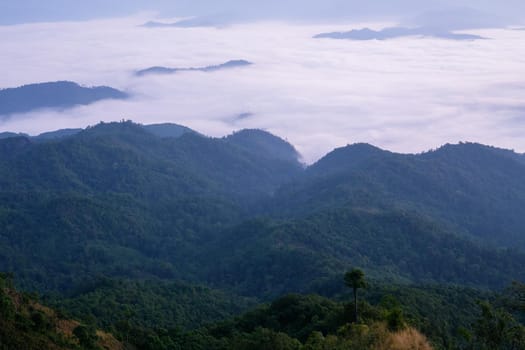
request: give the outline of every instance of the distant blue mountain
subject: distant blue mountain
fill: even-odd
[[[217,15],[211,16],[196,17],[185,19],[175,22],[169,23],[154,21],[150,21],[142,25],[142,27],[151,28],[183,28],[206,27],[212,27],[223,26],[227,24],[232,22],[235,18],[231,16],[221,15],[223,16]]]
[[[0,132],[0,139],[5,139],[15,137],[28,137],[28,135],[23,133],[5,132]]]
[[[179,22],[167,23],[154,21],[150,21],[141,25],[141,27],[152,28],[164,28],[175,27],[179,27],[181,26],[177,23]]]
[[[5,118],[10,115],[18,113],[24,113],[43,108],[70,108],[79,105],[87,105],[101,100],[110,99],[127,99],[129,95],[121,91],[106,86],[92,87],[83,87],[73,82],[63,81],[25,85],[20,87],[0,90],[0,118]]]
[[[62,129],[54,131],[48,132],[46,132],[34,137],[32,137],[33,140],[38,141],[47,141],[56,140],[75,135],[82,131],[84,129],[80,129],[78,128],[76,129]]]
[[[191,71],[210,72],[240,67],[248,66],[254,64],[250,62],[245,60],[231,60],[227,62],[219,65],[208,66],[206,67],[192,68],[173,68],[158,66],[152,67],[142,70],[135,72],[135,76],[143,76],[151,74],[173,74],[178,72]]]
[[[473,40],[486,39],[477,35],[455,33],[437,28],[421,27],[416,28],[394,27],[390,28],[387,28],[377,31],[367,28],[345,32],[335,32],[318,34],[313,38],[328,38],[335,39],[358,40],[364,41],[369,40],[385,40],[403,37],[414,36],[420,36],[454,40]]]

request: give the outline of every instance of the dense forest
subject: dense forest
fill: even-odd
[[[94,332],[97,328],[113,335],[125,348],[156,349],[404,349],[415,343],[421,349],[523,349],[523,289],[525,258],[525,156],[512,151],[471,143],[449,145],[421,154],[395,154],[363,143],[336,149],[309,167],[301,163],[299,153],[287,142],[262,130],[243,130],[222,138],[210,138],[174,123],[145,126],[126,121],[47,133],[40,137],[6,133],[0,140],[0,270],[14,274],[14,286],[6,276],[2,277],[3,322],[23,337],[56,341],[57,336],[44,335],[32,326],[21,328],[16,313],[31,318],[30,306],[10,308],[15,294],[39,293],[41,303]],[[343,281],[343,275],[354,266],[363,270],[367,283],[359,292],[360,322],[354,323],[352,291]],[[71,346],[64,339],[56,348]]]

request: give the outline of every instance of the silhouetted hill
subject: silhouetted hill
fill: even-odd
[[[19,87],[0,90],[0,117],[4,117],[18,113],[24,113],[43,108],[70,108],[79,105],[87,105],[105,99],[124,99],[129,96],[125,93],[120,91],[106,86],[92,87],[83,87],[73,82],[62,81],[58,82],[52,82],[26,85]]]
[[[346,32],[336,32],[317,34],[314,38],[346,39],[347,40],[385,40],[413,36],[433,37],[435,38],[455,40],[473,40],[484,39],[483,37],[476,35],[451,32],[445,29],[430,27],[404,28],[405,27],[392,27],[376,31],[368,28],[356,29]]]
[[[241,67],[252,65],[253,63],[249,62],[245,60],[232,60],[222,64],[203,67],[195,68],[173,68],[157,66],[137,71],[135,75],[139,76],[143,76],[151,74],[173,74],[179,72],[194,71],[207,72],[211,72]]]
[[[206,27],[212,27],[223,26],[231,23],[239,19],[235,16],[231,14],[223,14],[221,15],[217,14],[212,16],[203,16],[195,17],[184,19],[174,22],[169,22],[149,21],[143,24],[142,27],[151,28],[183,28]]]

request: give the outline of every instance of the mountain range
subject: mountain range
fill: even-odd
[[[104,330],[117,330],[121,341],[127,339],[126,319],[145,332],[152,327],[197,327],[233,316],[253,305],[292,293],[316,293],[333,298],[345,294],[340,275],[354,265],[363,268],[374,286],[366,298],[377,303],[383,293],[398,295],[419,327],[445,350],[447,335],[458,339],[454,328],[472,321],[477,309],[476,298],[485,298],[516,280],[525,280],[525,221],[525,155],[506,150],[474,143],[449,144],[422,154],[397,154],[366,144],[352,144],[332,151],[310,166],[301,163],[298,151],[284,140],[263,130],[241,130],[223,138],[211,138],[177,124],[142,125],[127,121],[103,123],[83,129],[64,129],[34,137],[8,132],[0,142],[0,271],[14,272],[19,289],[42,293],[49,304],[68,311],[73,319],[92,320]],[[274,301],[285,314],[296,308],[330,306],[337,315],[344,310],[329,300],[285,298]],[[251,313],[229,325],[254,333],[259,325],[278,331],[283,330],[265,318],[269,309],[254,320]],[[285,332],[303,342],[311,330],[324,326],[308,320],[296,333]],[[217,325],[202,332],[218,339],[225,336]],[[207,338],[198,335],[190,341],[200,342]],[[280,325],[285,327],[296,318],[289,318]],[[172,332],[172,339],[187,336]],[[138,332],[134,341],[143,341]]]
[[[89,276],[100,274],[116,277],[179,279],[254,297],[265,298],[291,291],[309,291],[329,289],[334,277],[349,265],[364,266],[376,279],[393,278],[399,281],[450,283],[482,287],[497,287],[523,277],[524,249],[525,187],[521,180],[525,174],[524,156],[511,151],[470,143],[444,146],[434,151],[416,155],[396,154],[365,144],[355,144],[335,150],[307,168],[300,163],[298,151],[281,139],[261,130],[243,130],[224,138],[210,138],[176,125],[143,126],[129,122],[101,124],[63,137],[35,140],[22,136],[0,140],[0,180],[2,243],[0,247],[0,269],[17,272],[23,285],[41,290],[66,291]],[[48,255],[49,251],[62,251],[63,256]]]

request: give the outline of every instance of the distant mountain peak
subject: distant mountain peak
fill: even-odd
[[[220,27],[226,25],[235,20],[235,16],[225,14],[221,15],[215,15],[210,16],[192,17],[181,19],[175,22],[149,21],[141,25],[141,27],[150,28],[184,28],[207,27]]]
[[[377,147],[367,143],[354,143],[346,146],[334,149],[334,150],[326,155],[308,168],[309,173],[314,175],[325,174],[323,175],[335,173],[346,170],[353,167],[358,166],[371,159],[391,154],[391,152],[383,150]]]
[[[85,131],[87,135],[116,135],[123,132],[135,130],[143,135],[144,131],[151,135],[162,138],[177,138],[187,134],[192,134],[199,135],[199,133],[187,127],[173,123],[168,123],[145,125],[135,123],[131,121],[123,121],[119,122],[102,122],[93,126],[89,126],[85,129],[77,128],[69,128],[46,132],[40,134],[36,136],[31,136],[23,133],[5,132],[0,132],[0,140],[11,138],[24,137],[33,141],[40,142],[55,141],[74,136]]]
[[[493,146],[479,143],[475,142],[466,142],[462,141],[457,143],[447,143],[441,146],[434,150],[430,151],[426,153],[444,153],[449,152],[470,151],[482,151],[510,153],[514,153],[514,151]]]
[[[72,129],[74,128],[68,128],[64,129],[60,129],[55,131],[47,132],[42,133],[37,136],[32,138],[38,141],[44,141],[61,139],[63,138],[72,136],[82,131],[82,129],[78,128]]]
[[[125,99],[129,97],[128,94],[113,88],[106,86],[84,87],[74,82],[68,81],[57,81],[25,85],[14,88],[9,88],[0,90],[0,117],[6,117],[13,114],[30,112],[34,110],[46,108],[71,108],[80,105],[87,105],[101,100],[110,99]]]
[[[473,161],[479,161],[481,158],[487,160],[491,158],[496,158],[503,157],[509,159],[517,160],[523,162],[525,157],[521,154],[516,153],[515,151],[482,144],[473,142],[459,142],[458,144],[452,144],[448,143],[434,150],[424,153],[423,156],[430,158],[435,158],[444,157],[470,160]]]
[[[4,139],[18,137],[27,137],[30,136],[24,133],[5,132],[4,132],[0,132],[0,139]]]
[[[442,28],[426,27],[417,27],[413,28],[403,27],[389,27],[377,31],[369,28],[355,29],[344,32],[336,32],[322,33],[313,37],[319,39],[327,38],[332,39],[355,40],[363,41],[370,40],[387,40],[391,39],[415,36],[454,40],[474,40],[485,39],[485,38],[477,35],[460,33],[456,33]]]
[[[353,144],[349,144],[343,147],[337,148],[330,152],[324,157],[342,157],[346,158],[351,159],[373,156],[381,154],[386,154],[390,152],[375,146],[368,143],[355,143]]]
[[[80,132],[81,137],[101,137],[99,136],[107,137],[130,137],[134,138],[138,137],[145,138],[150,138],[155,137],[150,132],[146,131],[142,125],[134,122],[130,120],[123,120],[119,122],[101,122],[93,126],[90,126]]]
[[[235,60],[230,60],[226,62],[221,64],[202,67],[170,68],[171,67],[156,66],[137,71],[135,73],[136,76],[143,76],[153,74],[172,74],[180,72],[189,72],[193,71],[204,72],[213,72],[222,70],[248,66],[254,64],[246,60],[240,59]]]
[[[258,129],[242,129],[224,138],[227,141],[258,152],[262,151],[267,154],[271,154],[273,157],[288,161],[297,162],[300,156],[296,149],[287,141],[264,130]]]
[[[178,124],[172,123],[163,123],[159,124],[144,125],[143,128],[149,132],[159,137],[164,138],[177,138],[182,136],[187,133],[194,134],[198,134],[197,132],[187,127]]]

